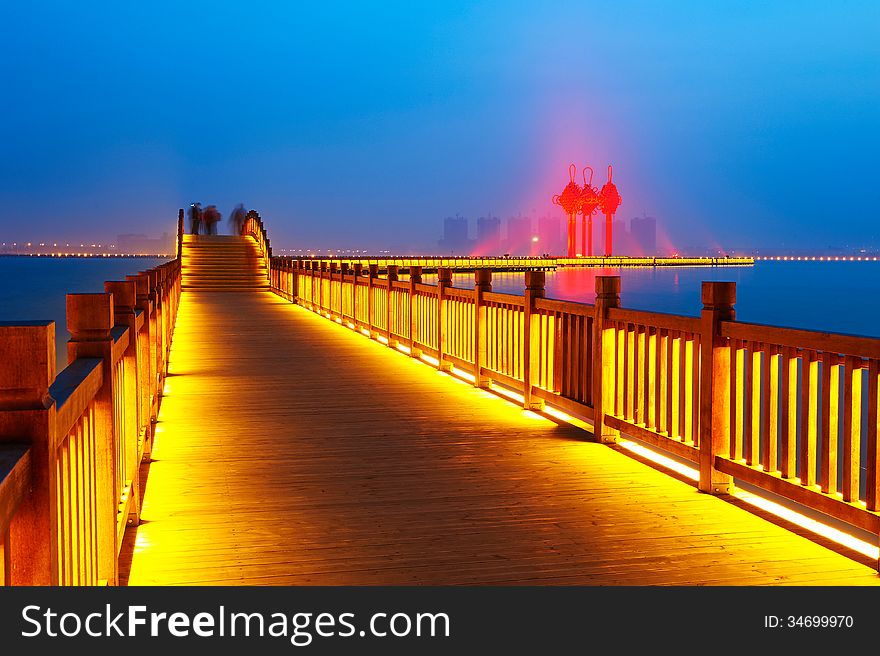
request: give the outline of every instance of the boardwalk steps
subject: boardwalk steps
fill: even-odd
[[[185,235],[183,241],[183,249],[182,288],[195,290],[230,291],[259,289],[268,287],[268,283],[264,261],[260,257],[253,239],[249,237],[217,235],[201,236]]]

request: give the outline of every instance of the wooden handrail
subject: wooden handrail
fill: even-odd
[[[475,385],[500,384],[522,393],[525,408],[541,408],[545,402],[593,423],[596,440],[614,442],[621,432],[699,465],[699,488],[706,493],[727,494],[740,473],[751,484],[863,528],[879,526],[880,510],[880,449],[878,445],[880,403],[880,339],[735,322],[733,283],[704,283],[702,317],[686,316],[619,308],[619,277],[598,276],[595,305],[544,298],[543,279],[527,271],[524,297],[479,290],[481,271],[477,268],[475,289],[452,288],[450,258],[370,259],[369,276],[360,275],[364,260],[287,259],[271,258],[270,267],[281,272],[273,289],[288,299],[372,336],[385,338],[390,346],[408,345],[413,357],[431,356],[442,371],[455,367],[473,376]],[[419,278],[408,285],[378,278],[381,267],[438,266],[438,285],[426,284]],[[358,271],[337,276],[320,271],[343,266]],[[866,491],[859,490],[859,468],[866,470]],[[818,461],[825,463],[818,479],[814,471]]]
[[[102,294],[68,294],[69,365],[55,375],[55,322],[0,322],[0,454],[21,453],[10,470],[0,465],[0,533],[4,554],[0,583],[16,585],[114,585],[118,579],[118,560],[124,528],[139,521],[139,464],[148,454],[163,389],[180,292],[181,252],[175,259],[121,281],[108,281]]]

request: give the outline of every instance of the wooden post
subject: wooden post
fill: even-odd
[[[345,310],[346,286],[346,280],[349,276],[350,272],[350,266],[348,262],[342,262],[340,265],[340,284],[339,295],[340,317],[345,323],[346,319]]]
[[[615,366],[616,330],[608,320],[608,309],[619,307],[620,276],[597,276],[595,280],[596,295],[593,334],[593,343],[592,384],[594,423],[594,437],[598,442],[608,443],[617,441],[620,432],[606,425],[604,416],[613,413],[615,405],[615,392],[616,378]]]
[[[449,362],[445,361],[444,355],[448,349],[447,341],[448,337],[446,327],[448,312],[447,301],[445,295],[445,290],[452,286],[452,273],[450,267],[438,267],[437,271],[438,275],[438,309],[437,318],[438,320],[436,328],[437,332],[438,364],[438,370],[447,372],[451,371],[453,365]]]
[[[411,265],[409,269],[409,303],[410,313],[409,340],[408,345],[410,349],[410,355],[414,358],[421,358],[422,354],[421,349],[417,347],[414,338],[417,331],[419,318],[417,315],[418,304],[416,302],[416,285],[422,283],[422,266]]]
[[[399,273],[399,269],[398,265],[387,265],[387,284],[386,307],[387,312],[386,323],[386,337],[388,340],[388,345],[392,348],[396,348],[398,344],[398,340],[394,335],[393,329],[396,318],[397,309],[394,303],[394,282],[398,281]]]
[[[140,441],[139,428],[141,424],[138,390],[142,382],[138,366],[138,335],[135,308],[137,302],[136,283],[129,281],[107,281],[104,285],[105,292],[112,294],[114,310],[114,322],[116,326],[122,326],[128,328],[129,340],[124,356],[125,385],[124,398],[116,401],[124,406],[125,428],[125,470],[123,478],[131,481],[130,505],[127,520],[127,525],[137,525],[139,521],[140,485],[139,477],[140,451]]]
[[[94,409],[96,512],[94,519],[97,529],[97,579],[106,580],[109,585],[116,585],[118,580],[118,539],[116,519],[120,491],[116,489],[117,471],[115,453],[115,415],[114,392],[115,370],[112,359],[113,341],[111,330],[114,325],[113,296],[108,293],[90,294],[67,294],[67,328],[71,335],[68,345],[68,362],[85,357],[102,359],[103,382],[94,399]]]
[[[152,355],[154,348],[154,338],[151,329],[151,302],[149,298],[149,286],[147,277],[143,274],[125,276],[126,280],[134,282],[136,287],[136,303],[143,316],[143,325],[140,331],[140,337],[139,373],[138,380],[142,422],[145,426],[145,430],[143,450],[143,461],[149,461],[152,447],[152,440],[156,418],[153,401],[156,385],[156,374]]]
[[[58,585],[55,458],[56,406],[48,391],[56,375],[55,323],[51,321],[32,321],[17,325],[12,322],[0,322],[0,443],[22,443],[30,447],[31,481],[30,492],[14,512],[8,528],[4,556],[9,562],[7,585]]]
[[[362,264],[358,262],[353,264],[353,282],[351,294],[352,294],[352,316],[353,314],[352,322],[357,328],[358,324],[358,283],[359,279],[362,275]]]
[[[378,264],[368,264],[368,324],[367,328],[370,334],[370,338],[375,337],[374,332],[374,309],[373,288],[375,279],[378,277]]]
[[[732,477],[715,469],[715,456],[729,454],[730,442],[730,366],[731,358],[729,341],[720,336],[720,322],[735,320],[736,283],[732,282],[702,282],[701,338],[700,343],[701,356],[700,389],[700,469],[699,490],[713,494],[729,494],[733,488]]]
[[[337,317],[341,317],[341,280],[340,283],[339,311],[336,313],[337,308],[334,307],[334,286],[336,277],[339,271],[337,262],[330,262],[328,267],[329,283],[329,305],[328,310],[331,316],[330,318],[333,319]]]
[[[180,258],[182,254],[182,249],[184,230],[184,210],[179,208],[178,219],[177,246],[176,257]]]
[[[488,312],[483,299],[483,293],[492,291],[492,270],[488,268],[477,268],[475,272],[475,289],[474,332],[473,336],[474,344],[474,386],[487,389],[491,387],[491,378],[483,375],[482,370],[487,364],[488,338],[487,334]]]
[[[544,400],[536,397],[532,397],[532,387],[539,383],[539,360],[541,351],[539,322],[541,316],[536,312],[535,299],[544,298],[545,292],[545,273],[541,271],[526,271],[525,276],[524,309],[523,354],[523,384],[524,408],[532,410],[544,410]]]

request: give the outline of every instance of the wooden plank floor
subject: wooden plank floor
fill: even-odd
[[[266,292],[234,293],[184,292],[170,362],[170,372],[144,498],[143,523],[127,537],[121,574],[131,584],[171,585],[430,584],[742,585],[785,584],[878,585],[876,571],[721,499],[698,493],[693,485],[667,475],[612,448],[583,441],[584,433],[520,409]]]

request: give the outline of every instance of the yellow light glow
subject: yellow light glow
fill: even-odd
[[[740,489],[735,489],[734,496],[743,501],[797,525],[816,534],[864,555],[874,560],[880,559],[880,548],[845,532],[806,516],[796,511],[754,494]]]
[[[622,439],[617,442],[620,446],[646,459],[656,463],[670,470],[675,471],[692,480],[699,481],[699,470],[672,459],[646,447],[626,439]]]
[[[386,345],[390,342],[388,340],[387,338],[383,336],[380,336],[376,339],[380,342]]]
[[[874,560],[880,559],[880,547],[871,544],[855,536],[806,516],[801,513],[765,498],[736,487],[732,495],[737,498],[775,516],[792,523],[811,532],[866,556]],[[695,481],[699,481],[699,471],[695,468],[667,457],[649,448],[628,440],[619,440],[618,445],[642,457]]]
[[[360,332],[364,335],[368,337],[370,337],[370,333],[369,331],[365,329],[361,329]]]
[[[427,363],[435,367],[439,366],[439,360],[429,355],[422,354],[421,359]]]
[[[396,348],[403,353],[410,355],[411,353],[411,349],[407,346],[400,344],[398,344]]]
[[[356,327],[354,323],[348,322],[347,324],[348,328],[352,329],[352,330],[356,329]]]
[[[474,383],[476,379],[474,375],[459,368],[453,366],[452,370],[452,374],[469,382]]]
[[[503,387],[498,386],[494,386],[492,391],[497,394],[505,397],[515,402],[521,406],[525,401],[524,396],[518,393]]]

